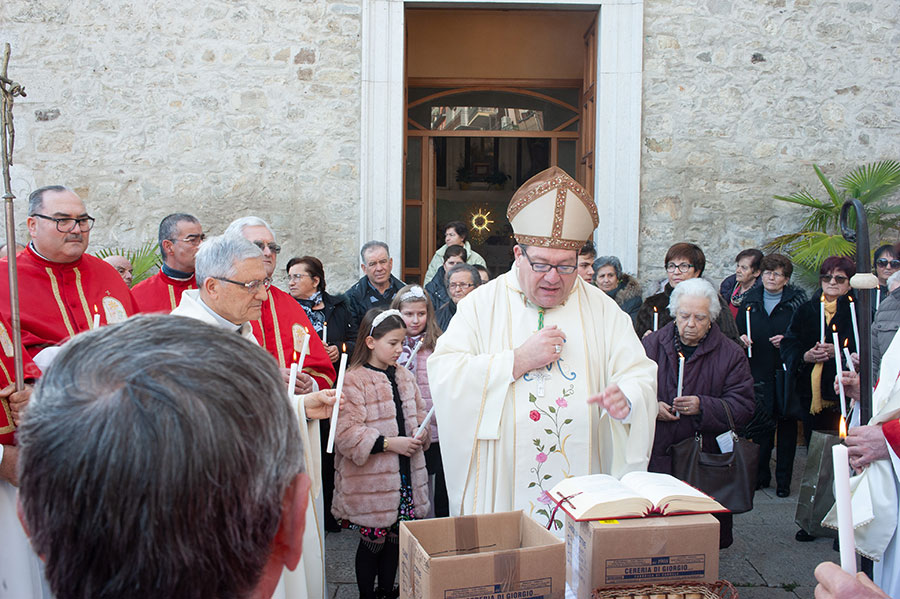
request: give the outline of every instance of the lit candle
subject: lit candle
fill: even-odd
[[[653,307],[654,312],[653,317],[653,331],[657,331],[658,329],[658,318],[659,316],[657,307]]]
[[[422,344],[421,338],[416,344],[410,355],[410,356],[406,363],[406,367],[411,370],[414,367],[416,356]]]
[[[298,370],[297,356],[296,351],[293,354],[293,360],[290,369],[290,373],[288,385],[288,392],[291,397],[293,397],[296,395],[294,391],[295,389]]]
[[[96,329],[100,327],[100,315],[96,303],[94,306],[94,312],[92,325],[91,329]]]
[[[347,357],[345,345],[343,345],[336,388],[335,402],[333,408],[331,416],[329,436],[326,451],[333,454],[334,443],[336,432],[337,421],[339,412],[342,388],[346,369]]]
[[[298,369],[302,371],[302,367],[308,354],[309,342],[310,335],[308,331],[304,338],[304,341],[302,346],[299,360],[296,360],[296,352],[294,356],[296,362],[298,365]]]
[[[680,397],[682,395],[684,370],[685,359],[684,355],[679,352],[679,368],[677,386],[677,392],[676,397]]]
[[[427,414],[425,418],[415,433],[414,438],[419,438],[429,424],[434,414],[435,409],[434,404]]]
[[[748,340],[748,345],[747,349],[748,353],[748,357],[752,357],[752,343],[751,330],[750,311],[750,307],[748,306],[745,313],[746,319],[746,333]]]
[[[880,288],[876,288],[875,291],[876,298],[875,301],[875,306],[876,312],[879,308],[880,304]]]
[[[323,321],[322,336],[322,342],[327,348],[327,321],[325,321],[324,323]]]
[[[834,487],[837,516],[841,566],[844,571],[852,575],[856,575],[856,565],[855,544],[851,504],[851,499],[849,481],[849,460],[847,447],[841,443],[832,447],[834,474]],[[841,424],[841,437],[846,436],[846,426],[842,417]]]
[[[841,374],[842,370],[840,354],[839,350],[840,346],[835,324],[833,326],[833,330],[834,356],[836,367],[837,378],[839,390],[840,404],[842,419],[846,419],[846,413],[845,396]]]
[[[825,298],[823,293],[821,297],[820,304],[820,343],[824,345],[825,337]]]
[[[843,350],[846,361],[850,372],[856,372],[851,359],[851,355],[848,348],[848,339],[845,339]]]
[[[859,351],[859,334],[857,321],[856,304],[853,300],[852,296],[848,295],[848,299],[851,305],[850,310],[854,336],[855,346],[856,350]]]

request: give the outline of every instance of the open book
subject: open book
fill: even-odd
[[[728,510],[709,496],[672,476],[665,474],[645,472],[632,472],[625,475],[619,480],[609,475],[601,474],[567,478],[554,486],[549,495],[560,508],[577,521],[619,518],[633,518],[654,515],[667,515],[693,513],[727,512]]]

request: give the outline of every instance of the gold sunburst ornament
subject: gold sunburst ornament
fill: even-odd
[[[490,231],[490,225],[494,223],[494,221],[490,219],[491,212],[480,208],[471,217],[471,227],[478,235],[482,235]]]

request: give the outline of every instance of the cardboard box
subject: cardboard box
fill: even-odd
[[[400,529],[400,567],[398,575],[401,599],[562,599],[565,595],[565,543],[520,511],[503,513],[402,522]]]
[[[714,582],[718,579],[719,523],[712,515],[708,514],[578,522],[567,516],[565,522],[568,584],[579,599],[590,599],[592,589],[616,586],[635,586],[686,581]]]

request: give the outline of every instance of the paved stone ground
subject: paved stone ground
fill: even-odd
[[[752,512],[734,516],[734,545],[720,552],[720,577],[733,583],[738,588],[740,599],[814,599],[814,568],[820,562],[826,560],[838,561],[838,554],[832,548],[832,539],[819,539],[803,544],[793,539],[798,527],[793,523],[802,472],[806,459],[806,447],[798,447],[791,497],[778,499],[773,488],[757,491]],[[358,538],[356,534],[345,531],[326,535],[326,571],[329,599],[355,599],[358,595],[355,584],[354,559]]]

